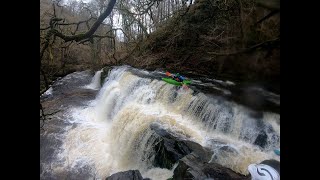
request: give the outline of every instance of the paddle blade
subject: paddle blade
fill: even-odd
[[[167,72],[166,73],[167,76],[171,76],[171,73]]]

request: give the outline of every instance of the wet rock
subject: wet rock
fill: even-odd
[[[249,180],[250,178],[249,176],[245,176],[237,173],[228,168],[222,166],[216,163],[208,163],[201,160],[198,155],[192,153],[179,160],[179,165],[175,168],[174,172],[173,179],[177,180],[190,179],[204,179],[225,180]]]
[[[170,169],[173,165],[178,162],[178,166],[175,168],[174,173],[172,179],[178,180],[189,179],[206,179],[225,180],[232,179],[239,180],[250,179],[250,177],[239,174],[228,168],[222,166],[216,163],[208,163],[210,160],[213,154],[209,149],[203,147],[199,144],[188,140],[186,140],[178,135],[163,128],[159,124],[153,123],[150,128],[155,131],[158,136],[159,134],[159,143],[155,146],[156,150],[155,160],[154,165],[162,168],[166,168]],[[226,145],[218,140],[212,140],[213,145],[219,146],[221,150],[226,152],[233,153],[237,153],[233,148]]]
[[[110,176],[105,179],[107,180],[145,180],[142,177],[140,172],[138,171],[140,170],[130,170],[128,171],[120,172],[113,174]]]
[[[156,142],[158,142],[154,147],[156,152],[153,164],[156,167],[171,169],[173,166],[178,160],[191,153],[197,154],[201,160],[205,161],[209,161],[212,155],[212,152],[208,149],[203,147],[199,144],[192,141],[186,140],[174,133],[164,129],[158,124],[155,123],[150,125],[151,129],[155,131],[155,132],[159,137],[159,141]]]
[[[221,140],[214,139],[210,139],[209,142],[211,144],[208,144],[211,149],[215,149],[215,153],[219,152],[217,153],[221,154],[219,153],[229,153],[227,154],[231,153],[237,155],[238,153],[238,151],[233,147],[229,145],[225,142],[219,141]]]
[[[104,81],[107,76],[108,76],[109,72],[112,68],[113,67],[107,66],[103,68],[101,73],[100,80],[101,84],[99,85],[103,86]]]
[[[219,150],[229,153],[238,154],[238,151],[236,149],[226,145],[224,146],[222,146]]]

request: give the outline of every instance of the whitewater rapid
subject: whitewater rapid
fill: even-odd
[[[186,90],[166,83],[156,78],[150,78],[151,72],[140,70],[132,71],[129,66],[114,67],[105,79],[102,88],[100,85],[101,71],[96,72],[90,83],[81,87],[99,91],[94,99],[87,102],[82,106],[72,106],[66,110],[64,118],[73,126],[67,126],[67,130],[61,135],[62,144],[59,150],[50,166],[50,170],[54,174],[59,174],[66,170],[77,174],[82,168],[89,171],[92,177],[104,179],[114,173],[125,170],[138,169],[144,178],[148,177],[154,180],[160,180],[172,177],[174,168],[168,169],[153,167],[152,163],[154,152],[153,145],[157,139],[154,132],[150,128],[150,124],[159,123],[163,128],[179,134],[186,139],[191,140],[211,149],[214,153],[211,162],[216,162],[242,174],[248,174],[247,168],[249,164],[261,162],[266,159],[274,159],[281,160],[272,151],[280,146],[280,115],[265,111],[260,119],[251,116],[251,110],[234,102],[225,100],[220,97],[197,92],[190,88]],[[256,145],[257,137],[261,136],[262,131],[266,140],[261,147]],[[221,146],[229,146],[233,151],[221,151]],[[53,94],[51,90],[46,94]],[[214,143],[218,141],[224,144]],[[139,71],[140,75],[134,74]]]

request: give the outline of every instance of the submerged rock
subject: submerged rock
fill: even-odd
[[[265,131],[261,131],[257,137],[253,144],[258,146],[262,148],[265,148],[267,144],[268,136]]]
[[[142,177],[140,172],[138,171],[140,170],[130,170],[128,171],[120,172],[113,174],[110,176],[105,179],[107,180],[145,180]]]

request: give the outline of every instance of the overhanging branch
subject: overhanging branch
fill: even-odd
[[[55,29],[51,29],[51,32],[65,41],[66,42],[71,41],[75,40],[74,41],[78,42],[82,40],[90,38],[93,35],[100,25],[108,15],[110,15],[111,12],[116,2],[116,0],[110,0],[110,1],[106,9],[98,18],[89,30],[85,33],[74,35],[70,36],[62,34],[62,33]]]

